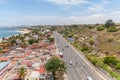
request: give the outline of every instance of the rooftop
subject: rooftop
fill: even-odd
[[[2,58],[1,56],[0,61],[8,61],[10,59],[6,58]]]
[[[31,77],[39,77],[40,75],[38,71],[32,71],[32,72],[30,76]]]
[[[43,66],[39,68],[41,69],[39,70],[40,74],[45,74],[46,71],[44,67]]]
[[[0,70],[1,70],[11,62],[12,61],[7,61],[5,62],[1,62],[0,65]]]

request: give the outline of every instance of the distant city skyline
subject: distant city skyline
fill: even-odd
[[[58,25],[75,24],[88,24],[103,23],[107,20],[109,19],[113,19],[114,22],[119,23],[120,21],[120,5],[119,7],[120,0],[0,0],[0,26],[4,25],[5,26],[12,26],[29,25]]]

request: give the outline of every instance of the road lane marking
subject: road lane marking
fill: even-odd
[[[81,54],[69,43],[58,33],[61,38],[62,39],[75,51],[86,64],[90,67],[91,67],[91,69],[95,71],[103,80],[112,80],[106,76],[104,77],[99,73],[103,73],[99,71],[99,72],[96,71],[87,60],[83,60],[85,59],[81,56],[83,55],[79,55]],[[105,77],[106,77],[106,78],[105,79]],[[107,78],[109,79],[106,79]]]

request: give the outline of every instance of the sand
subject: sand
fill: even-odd
[[[21,32],[22,34],[29,33],[32,31],[27,29],[23,29],[18,32]]]

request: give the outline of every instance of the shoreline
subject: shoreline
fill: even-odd
[[[20,34],[24,34],[32,32],[30,31],[32,30],[24,29],[20,29],[22,30],[18,30],[14,32],[20,32]],[[9,36],[4,38],[8,38],[12,36],[13,36],[13,35]],[[0,42],[2,42],[2,38],[0,38]],[[14,34],[14,35],[15,36],[19,35],[18,34]]]
[[[31,31],[32,30],[24,29],[20,29],[22,30],[18,30],[15,32],[19,32],[23,34],[30,33]]]

